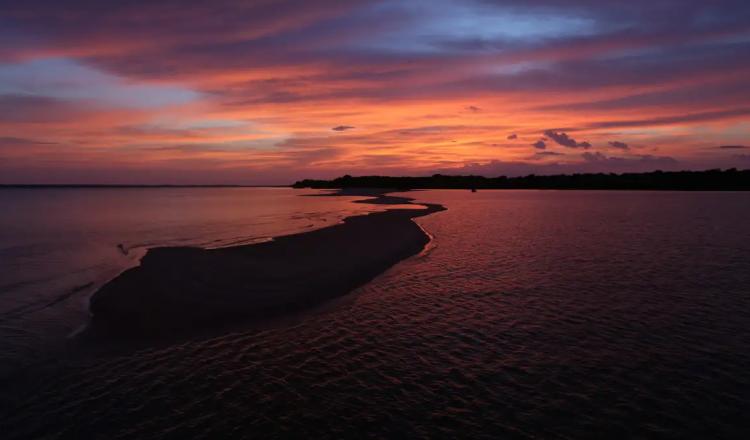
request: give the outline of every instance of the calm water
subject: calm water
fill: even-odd
[[[271,237],[319,228],[338,222],[344,217],[377,209],[371,205],[351,203],[354,197],[298,197],[304,194],[317,194],[321,191],[280,188],[185,188],[119,189],[4,189],[0,190],[0,328],[0,372],[38,354],[72,333],[86,323],[88,299],[94,290],[123,270],[136,264],[147,248],[159,246],[184,246],[219,247],[267,240]]]
[[[263,331],[248,331],[110,358],[71,361],[29,372],[29,378],[8,388],[6,438],[200,438],[711,438],[747,438],[750,407],[750,194],[645,192],[430,191],[410,194],[421,200],[443,203],[449,210],[417,220],[435,239],[427,252],[403,262],[338,303],[294,323]]]

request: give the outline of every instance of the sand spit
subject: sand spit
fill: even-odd
[[[140,339],[157,338],[166,334],[184,334],[237,322],[251,322],[302,310],[347,293],[370,280],[401,260],[419,253],[431,239],[412,219],[446,209],[440,205],[424,204],[425,209],[396,209],[348,218],[341,224],[309,232],[279,237],[270,242],[210,250],[186,247],[153,248],[142,258],[140,266],[127,270],[97,291],[91,299],[92,322],[86,333],[90,336]],[[384,191],[369,191],[353,193],[349,191],[337,194],[372,196],[361,202],[384,204],[410,204],[411,199],[384,195]]]

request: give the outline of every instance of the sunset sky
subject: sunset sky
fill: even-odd
[[[213,183],[281,184],[304,178],[327,178],[345,174],[423,175],[436,173],[506,175],[600,171],[613,172],[737,167],[750,169],[750,3],[746,0],[639,0],[617,1],[577,0],[244,1],[128,0],[116,1],[0,0],[0,183]]]

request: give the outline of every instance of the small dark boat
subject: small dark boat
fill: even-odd
[[[471,188],[471,192],[477,192],[476,188]]]

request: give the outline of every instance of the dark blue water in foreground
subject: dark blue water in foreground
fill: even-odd
[[[290,323],[110,357],[65,360],[31,371],[5,388],[0,426],[6,438],[463,438],[747,438],[750,409],[750,194],[653,192],[430,191],[410,194],[420,200],[443,203],[449,210],[417,220],[435,239],[425,253],[405,261],[344,299]]]

